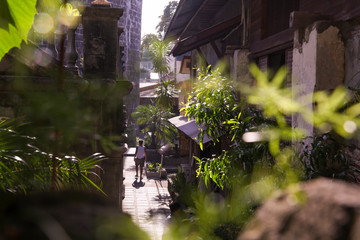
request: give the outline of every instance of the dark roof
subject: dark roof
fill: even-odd
[[[236,17],[229,20],[213,26],[182,40],[180,40],[177,42],[172,50],[172,54],[175,56],[178,56],[192,50],[204,45],[212,41],[214,41],[228,34],[233,29],[240,24],[241,20],[241,16]]]
[[[208,28],[213,24],[212,19],[216,14],[229,0],[180,0],[179,4],[166,32],[165,38],[176,39],[182,39],[190,36],[194,33],[198,32],[204,29]]]
[[[172,50],[173,56],[178,56],[208,43],[222,38],[226,36],[239,26],[241,23],[241,1],[239,4],[238,0],[180,0],[178,7],[170,23],[164,38],[169,38],[177,41],[175,46]]]
[[[173,17],[170,22],[169,26],[165,35],[165,38],[176,39],[180,36],[184,28],[186,23],[190,21],[190,20],[194,15],[204,0],[180,0],[179,4]]]

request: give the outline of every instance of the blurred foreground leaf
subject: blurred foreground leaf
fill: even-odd
[[[0,37],[0,61],[8,51],[14,47],[20,48],[20,46],[23,40],[27,43],[27,37],[32,25],[35,14],[37,13],[36,8],[36,0],[25,0],[27,1],[19,0],[2,0],[0,3]]]

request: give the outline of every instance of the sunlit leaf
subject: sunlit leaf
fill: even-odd
[[[0,3],[0,9],[4,9],[5,13],[10,14],[2,20],[2,27],[0,27],[0,61],[8,51],[14,47],[20,48],[22,41],[27,42],[27,37],[33,23],[34,17],[37,12],[36,9],[36,0],[25,0],[27,1],[19,0],[2,0]],[[9,26],[7,28],[3,26]]]

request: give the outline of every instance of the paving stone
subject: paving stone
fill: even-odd
[[[144,175],[143,182],[135,181],[135,170],[133,156],[129,155],[124,157],[124,174],[125,178],[124,182],[125,188],[125,198],[123,201],[123,211],[131,215],[134,222],[145,231],[149,234],[150,238],[156,240],[161,240],[164,230],[167,226],[167,218],[170,213],[169,206],[170,196],[167,189],[167,180],[147,179]]]

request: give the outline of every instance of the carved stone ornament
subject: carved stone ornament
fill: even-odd
[[[91,5],[96,5],[107,6],[111,6],[111,3],[106,0],[96,0],[92,2],[91,1]]]

